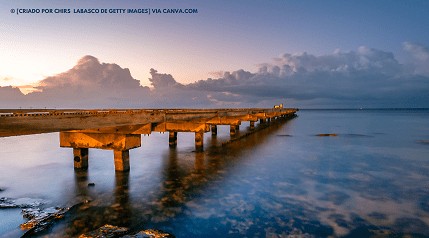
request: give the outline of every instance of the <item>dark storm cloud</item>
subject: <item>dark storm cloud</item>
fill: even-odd
[[[240,95],[240,97],[234,97],[234,100],[249,103],[256,103],[261,100],[270,101],[277,99],[292,100],[309,108],[316,101],[324,102],[324,107],[405,107],[427,107],[429,98],[429,80],[427,76],[410,71],[396,60],[392,53],[365,47],[360,47],[357,51],[345,52],[338,51],[327,55],[317,56],[306,53],[293,55],[286,54],[274,59],[272,63],[262,64],[257,72],[253,73],[242,70],[224,73],[223,78],[203,80],[187,86],[196,89],[210,91],[212,100],[221,101],[231,101],[230,95]],[[419,52],[419,59],[425,59],[424,48],[417,48],[415,53]],[[428,63],[425,68],[429,68]]]

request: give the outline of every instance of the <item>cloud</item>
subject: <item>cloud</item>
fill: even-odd
[[[403,45],[404,50],[410,54],[413,57],[414,61],[408,66],[417,74],[422,74],[428,76],[429,76],[429,50],[428,48],[421,45],[408,42],[404,42]]]
[[[209,105],[209,101],[203,93],[185,89],[183,84],[177,83],[171,75],[158,73],[155,69],[150,69],[151,76],[150,80],[153,86],[152,90],[148,87],[142,87],[139,81],[132,77],[129,69],[123,68],[116,64],[104,63],[100,63],[98,59],[92,56],[85,56],[79,60],[75,66],[66,72],[45,78],[34,88],[38,90],[25,95],[20,92],[18,88],[6,87],[0,88],[0,107],[7,108],[25,107],[40,108],[134,108],[173,107],[203,107]],[[28,87],[22,87],[28,90]]]
[[[331,54],[316,56],[308,53],[294,54],[285,54],[275,59],[270,63],[261,64],[258,71],[254,73],[243,70],[231,72],[225,72],[223,77],[216,79],[201,80],[188,86],[198,90],[211,91],[210,97],[212,101],[221,102],[241,102],[248,105],[264,102],[263,107],[268,103],[284,100],[296,103],[297,106],[314,107],[429,107],[429,78],[410,71],[400,63],[396,59],[392,53],[366,47],[359,47],[356,51],[344,52],[337,50]],[[229,95],[240,95],[233,97]]]
[[[100,63],[97,58],[90,56],[83,56],[72,69],[60,74],[48,77],[41,81],[37,87],[38,92],[29,93],[26,97],[36,104],[46,107],[119,107],[123,107],[128,105],[145,106],[145,98],[149,93],[149,88],[140,86],[140,82],[132,77],[128,68],[122,68],[116,64]]]
[[[209,107],[270,107],[275,104],[283,103],[287,106],[305,108],[416,107],[429,107],[429,61],[427,48],[416,44],[404,43],[404,50],[415,56],[414,61],[406,64],[398,62],[393,53],[361,46],[354,51],[344,52],[337,50],[330,54],[317,56],[306,52],[298,54],[284,54],[268,63],[260,64],[256,73],[241,69],[231,72],[220,71],[212,74],[216,78],[210,78],[185,85],[176,81],[172,75],[150,69],[152,88],[140,86],[139,81],[132,77],[130,71],[115,64],[101,63],[94,56],[86,56],[79,60],[75,67],[63,73],[43,79],[37,88],[41,91],[24,95],[15,88],[0,87],[0,99],[8,95],[15,100],[0,101],[0,107],[15,107],[19,105],[24,107],[91,108],[110,108],[115,107],[128,108]]]
[[[409,42],[404,42],[403,45],[404,49],[410,53],[417,59],[418,59],[422,61],[429,61],[429,49],[423,46],[418,44],[414,44]]]
[[[225,72],[223,71],[211,71],[213,72],[209,72],[209,76],[210,75],[216,78],[219,78],[223,76]]]
[[[128,68],[124,69],[115,64],[105,64],[107,63],[100,64],[97,58],[90,56],[86,56],[79,60],[76,66],[64,73],[49,77],[41,81],[39,88],[44,91],[52,89],[67,88],[77,88],[84,91],[101,90],[112,92],[117,91],[114,89],[134,89],[140,87],[139,80],[133,79]]]
[[[150,70],[151,78],[149,78],[149,82],[150,81],[152,86],[156,89],[163,89],[171,87],[177,87],[184,86],[180,84],[176,82],[176,81],[172,76],[171,74],[162,74],[158,73],[158,71],[152,68]]]
[[[18,88],[10,86],[1,87],[0,85],[0,108],[18,108],[23,105],[19,105],[24,99],[25,101],[24,96],[21,91]],[[18,104],[15,103],[19,102],[18,103]]]

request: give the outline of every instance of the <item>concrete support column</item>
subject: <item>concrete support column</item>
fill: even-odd
[[[265,123],[265,119],[261,118],[260,120],[260,124],[264,124]]]
[[[87,169],[88,167],[88,148],[73,148],[74,164],[74,168],[77,169]]]
[[[230,125],[230,136],[234,136],[236,133],[236,126],[234,125]]]
[[[239,131],[240,127],[240,125],[236,125],[235,129],[237,130],[235,131]]]
[[[115,171],[124,171],[122,172],[128,171],[130,170],[129,157],[129,150],[114,150],[114,157]]]
[[[267,122],[270,123],[271,122],[271,118],[267,118]]]
[[[203,151],[204,137],[204,132],[202,131],[198,132],[195,132],[195,147],[196,151]]]
[[[250,121],[250,130],[253,130],[255,127],[255,122],[254,121]]]
[[[175,148],[177,145],[177,132],[171,131],[169,133],[169,145],[171,148]]]
[[[217,125],[211,125],[211,129],[212,135],[213,136],[217,135]]]

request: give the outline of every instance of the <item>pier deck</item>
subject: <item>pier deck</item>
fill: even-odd
[[[217,136],[217,125],[229,125],[231,137],[236,134],[242,121],[250,121],[250,130],[254,130],[255,122],[266,123],[276,119],[293,117],[298,109],[288,108],[273,108],[269,109],[259,108],[238,109],[109,109],[87,110],[62,110],[42,109],[14,110],[0,109],[0,137],[53,132],[60,132],[60,146],[73,148],[74,162],[75,169],[86,169],[88,165],[88,148],[94,148],[114,150],[115,171],[129,171],[129,149],[141,147],[141,135],[156,132],[169,132],[169,146],[173,148],[177,145],[177,132],[190,132],[195,133],[195,151],[203,151],[204,133],[211,131],[213,136]]]

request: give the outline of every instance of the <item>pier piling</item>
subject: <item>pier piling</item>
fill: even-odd
[[[175,148],[177,145],[177,132],[173,131],[170,131],[169,134],[169,144],[170,148]]]
[[[74,164],[74,168],[77,169],[87,169],[88,167],[88,148],[73,148]]]
[[[114,159],[115,171],[120,171],[125,172],[130,170],[129,157],[129,150],[114,150]]]
[[[216,136],[217,134],[217,125],[211,125],[211,128],[212,136]]]
[[[177,133],[195,133],[195,150],[199,152],[203,151],[204,141],[204,133],[211,131],[212,141],[216,141],[216,137],[218,133],[218,125],[229,125],[231,139],[237,139],[236,135],[240,129],[241,122],[250,121],[250,130],[255,130],[255,122],[262,124],[281,118],[289,118],[295,115],[297,109],[279,107],[275,108],[246,108],[224,109],[108,109],[86,110],[72,109],[68,110],[38,109],[0,109],[0,137],[53,132],[59,132],[60,138],[60,147],[73,148],[74,169],[88,169],[88,152],[90,148],[114,150],[114,165],[116,171],[130,171],[129,150],[141,146],[141,135],[149,135],[154,132],[169,133],[169,147],[174,149],[177,145]]]

